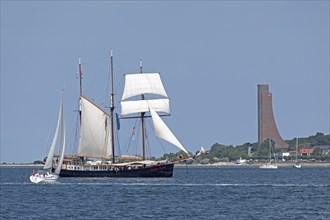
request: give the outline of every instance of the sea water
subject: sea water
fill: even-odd
[[[186,167],[175,167],[173,178],[60,178],[56,184],[34,184],[29,182],[29,177],[35,167],[1,167],[0,202],[0,219],[154,219],[309,219],[330,219],[330,167],[304,167],[300,169],[296,169],[289,167],[280,167],[276,170],[264,170],[253,167],[240,166],[236,167]]]

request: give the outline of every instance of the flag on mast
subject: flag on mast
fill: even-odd
[[[80,77],[83,78],[83,73],[81,67],[79,71],[80,73]]]
[[[81,66],[81,60],[79,57],[79,72],[80,78],[83,78],[83,74]]]
[[[118,115],[116,112],[116,118],[117,126],[117,130],[120,130],[120,120]]]
[[[135,127],[134,125],[132,132],[132,139],[134,142],[135,138]]]

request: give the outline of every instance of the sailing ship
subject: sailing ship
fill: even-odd
[[[298,155],[298,138],[296,138],[296,147],[295,160],[295,164],[292,166],[295,168],[301,168],[302,167],[300,163],[298,161],[298,157],[297,159]]]
[[[278,167],[276,163],[276,158],[274,152],[273,148],[272,150],[272,145],[270,139],[269,140],[269,163],[261,165],[259,168],[262,169],[277,169]],[[272,151],[274,156],[275,165],[273,164],[272,163]]]
[[[65,137],[66,139],[65,128],[64,116],[63,105],[63,92],[61,92],[61,98],[58,116],[57,123],[57,125],[53,139],[47,158],[43,167],[43,170],[39,170],[35,174],[34,169],[31,176],[30,177],[30,181],[34,183],[52,183],[56,182],[59,176],[63,162],[64,158],[65,146]],[[56,144],[58,142],[58,138],[59,130],[61,130],[60,143],[60,153],[58,158],[55,163],[54,159]]]
[[[172,144],[177,147],[188,156],[181,159],[184,160],[192,157],[171,131],[160,117],[159,113],[169,115],[170,111],[169,104],[169,99],[165,90],[159,73],[147,73],[143,72],[142,62],[140,59],[140,72],[133,74],[125,74],[125,82],[123,94],[121,102],[121,119],[139,118],[141,120],[142,140],[142,158],[127,162],[120,162],[115,151],[115,143],[114,126],[115,114],[113,57],[111,50],[110,68],[111,80],[110,113],[104,110],[83,95],[82,86],[82,77],[81,62],[79,58],[80,99],[79,97],[80,109],[80,135],[77,154],[73,156],[66,156],[66,160],[62,167],[60,174],[61,177],[172,177],[175,162],[166,160],[158,161],[148,160],[146,153],[146,145],[145,122],[146,118],[152,118],[155,136]]]

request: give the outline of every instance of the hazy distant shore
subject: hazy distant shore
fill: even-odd
[[[21,163],[9,163],[5,164],[0,164],[0,167],[9,167],[7,166],[12,167],[40,167],[44,166],[43,164],[23,163],[19,164]]]
[[[221,167],[225,166],[238,167],[242,166],[251,167],[258,167],[263,164],[266,164],[264,163],[258,162],[260,163],[254,162],[256,163],[250,163],[236,164],[232,162],[218,162],[220,163],[208,164],[188,164],[188,166],[205,167],[209,166],[210,167]],[[318,162],[310,163],[304,162],[299,164],[303,165],[301,166],[304,167],[330,167],[330,162]],[[293,165],[293,163],[285,162],[281,162],[276,164],[280,167],[292,167]],[[176,164],[176,166],[187,166],[184,164]]]

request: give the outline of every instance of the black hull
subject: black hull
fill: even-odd
[[[100,178],[104,177],[119,178],[134,178],[138,177],[149,178],[153,178],[172,177],[173,175],[174,164],[172,163],[168,163],[170,164],[164,164],[135,169],[127,170],[115,170],[117,171],[111,170],[97,170],[93,171],[89,170],[68,170],[62,169],[59,175],[61,177],[95,177]]]

